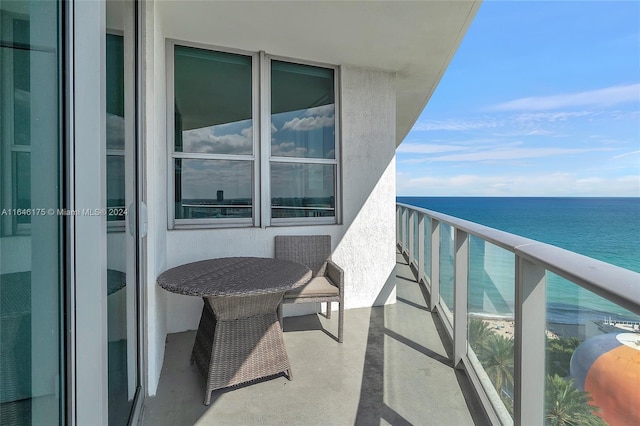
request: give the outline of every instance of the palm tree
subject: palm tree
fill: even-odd
[[[601,410],[597,407],[589,404],[591,397],[587,392],[583,392],[577,389],[573,383],[573,379],[566,380],[556,374],[552,375],[547,375],[545,383],[545,424],[551,426],[579,425],[583,426],[602,426],[607,424],[604,420],[594,414]]]
[[[563,338],[551,339],[547,338],[546,352],[547,352],[547,372],[552,375],[557,374],[562,377],[568,376],[571,357],[576,348],[581,344],[581,340],[575,337],[568,338]]]
[[[513,387],[514,351],[514,345],[512,337],[508,339],[502,336],[491,333],[485,340],[476,352],[479,360],[495,387],[500,395],[505,388],[509,389]]]
[[[488,324],[484,321],[480,319],[474,318],[470,318],[468,325],[468,338],[469,344],[475,351],[478,347],[482,346],[488,337],[493,334],[489,328]]]

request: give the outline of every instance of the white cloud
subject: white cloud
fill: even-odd
[[[637,151],[633,151],[617,155],[612,157],[612,158],[617,159],[629,156],[638,155],[640,155],[640,150],[635,150]]]
[[[461,131],[501,127],[504,123],[500,120],[493,118],[484,118],[486,119],[470,120],[429,120],[416,123],[412,130],[415,131],[429,131],[438,130]]]
[[[289,141],[285,141],[271,145],[271,156],[283,156],[302,157],[306,157],[307,149],[303,147],[297,147],[295,142]]]
[[[544,122],[551,122],[566,121],[571,118],[583,117],[593,115],[593,113],[588,111],[573,111],[569,112],[550,112],[528,113],[523,113],[511,116],[509,120],[519,124],[530,124]]]
[[[335,106],[334,104],[330,104],[326,105],[309,108],[305,111],[305,115],[308,116],[334,116]]]
[[[305,110],[302,117],[295,117],[290,120],[285,122],[282,129],[287,129],[295,131],[309,131],[325,127],[330,127],[334,125],[335,120],[334,113],[336,107],[332,104],[309,108]],[[275,127],[272,123],[272,134]]]
[[[250,154],[252,151],[252,127],[242,129],[239,134],[235,133],[222,135],[215,135],[215,127],[207,127],[205,128],[194,129],[183,132],[183,143],[185,152],[228,154]]]
[[[296,131],[308,131],[320,128],[325,127],[333,126],[334,122],[334,116],[314,116],[312,117],[306,117],[302,118],[296,117],[291,120],[284,123],[283,129],[288,129]]]
[[[409,143],[403,143],[397,148],[396,153],[428,154],[457,151],[464,150],[468,149],[468,147],[456,145],[444,144],[431,144]]]
[[[529,112],[515,113],[507,116],[495,117],[483,117],[475,119],[459,120],[455,119],[443,120],[429,120],[417,122],[412,129],[412,131],[466,131],[498,129],[506,129],[506,133],[511,132],[509,129],[517,129],[518,134],[523,135],[548,135],[554,133],[547,129],[538,129],[542,123],[554,123],[565,122],[569,120],[584,117],[592,117],[602,114],[586,110],[576,111],[538,112]],[[622,113],[617,116],[623,117]],[[609,115],[613,115],[612,111]],[[624,117],[628,117],[627,113]]]
[[[635,102],[636,103],[640,102],[640,83],[635,84],[621,85],[593,90],[547,96],[538,96],[522,98],[498,104],[489,108],[490,110],[503,111],[528,110],[552,110],[562,108],[585,106],[610,106],[625,103]]]
[[[550,157],[552,156],[578,154],[597,151],[608,151],[611,149],[605,148],[513,148],[505,149],[497,148],[499,149],[484,150],[476,152],[472,152],[437,156],[430,157],[430,161],[465,162],[496,160],[505,160],[509,161],[517,159]]]
[[[614,148],[599,147],[577,148],[539,147],[523,147],[520,141],[515,142],[481,146],[471,146],[447,145],[411,144],[402,149],[402,144],[398,149],[399,154],[425,154],[425,156],[416,158],[400,158],[399,162],[407,164],[413,164],[425,162],[464,162],[487,161],[510,161],[522,159],[543,158],[562,155],[572,155],[590,152],[610,151]]]
[[[428,196],[640,196],[640,176],[604,177],[581,176],[571,173],[559,172],[550,174],[506,175],[498,175],[484,176],[468,174],[463,174],[449,177],[443,176],[431,176],[411,177],[403,173],[399,174],[397,180],[397,195]]]

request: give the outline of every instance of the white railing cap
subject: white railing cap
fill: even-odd
[[[640,315],[640,273],[604,262],[561,248],[455,217],[402,203],[397,203],[398,206],[419,212],[431,217],[441,222],[462,230],[524,258],[598,295],[615,303],[628,310]]]

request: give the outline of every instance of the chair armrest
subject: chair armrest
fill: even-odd
[[[344,273],[343,269],[336,264],[331,260],[328,260],[326,267],[326,275],[334,285],[338,287],[341,295],[343,295],[344,283]]]

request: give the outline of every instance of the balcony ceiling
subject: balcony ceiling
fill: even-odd
[[[401,142],[413,125],[431,96],[479,7],[481,0],[463,1],[303,1],[290,2],[259,1],[249,2],[161,1],[156,3],[164,34],[168,37],[252,51],[263,50],[271,54],[334,64],[355,66],[397,72],[397,92],[396,145]]]

